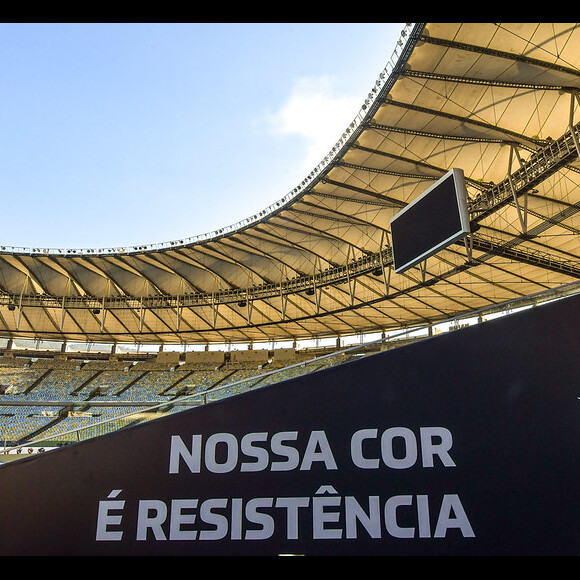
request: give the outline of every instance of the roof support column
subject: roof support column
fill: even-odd
[[[281,310],[282,320],[285,320],[286,316],[286,306],[287,298],[284,294],[283,291],[282,284],[280,284],[280,292],[281,306]]]
[[[105,320],[106,315],[105,302],[105,298],[104,295],[102,299],[101,312],[101,316],[100,329],[101,333],[104,332]]]
[[[22,301],[23,295],[27,290],[28,288],[29,276],[26,276],[20,295],[19,300],[18,309],[18,313],[16,327],[16,329],[18,332],[22,314]]]
[[[351,246],[349,245],[347,254],[346,267],[347,282],[350,296],[350,303],[352,307],[354,304],[354,287],[355,279],[351,281],[350,272],[350,260]]]
[[[390,283],[392,271],[392,261],[385,267],[385,252],[383,249],[385,238],[386,236],[388,245],[385,249],[390,249],[391,247],[388,237],[388,233],[383,231],[381,235],[381,243],[379,251],[380,261],[383,281],[385,289],[385,295],[388,295],[390,290]]]
[[[473,255],[473,237],[471,233],[467,235],[466,235],[464,239],[464,243],[466,250],[466,258],[468,263],[472,261]]]
[[[61,308],[61,314],[59,327],[59,331],[62,332],[64,324],[65,312],[65,298],[63,295],[62,299]]]
[[[213,318],[212,325],[214,329],[216,328],[217,318],[217,304],[215,298],[215,293],[212,293],[211,308],[212,306],[212,314]]]
[[[520,167],[522,164],[519,152],[514,145],[510,145],[510,153],[508,171],[508,179],[513,198],[522,230],[524,234],[527,232],[527,212],[528,202],[527,191],[523,192],[524,201],[523,208],[520,206],[518,198],[516,194],[512,178],[512,168],[514,152],[515,152],[520,162]]]
[[[247,288],[246,293],[246,298],[247,318],[247,323],[250,324],[252,311],[253,307],[253,300],[251,300],[249,295],[249,291]]]
[[[424,261],[419,262],[418,266],[421,276],[421,282],[425,284],[426,278],[426,260],[422,260]]]
[[[580,94],[576,91],[572,91],[571,94],[570,106],[569,127],[577,152],[579,159],[580,157],[580,145],[578,137],[574,129],[574,111],[575,101],[579,101],[577,102],[580,103]]]

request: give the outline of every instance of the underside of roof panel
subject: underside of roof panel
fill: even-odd
[[[375,332],[429,323],[574,282],[580,278],[580,169],[577,125],[580,119],[580,25],[561,23],[436,23],[408,25],[402,37],[402,48],[381,73],[361,111],[360,121],[345,129],[344,138],[296,192],[244,223],[203,239],[180,241],[153,248],[126,248],[113,251],[90,250],[17,252],[7,247],[0,252],[0,336],[67,341],[165,343],[259,342]],[[464,171],[472,233],[403,274],[393,272],[390,219],[453,167]]]

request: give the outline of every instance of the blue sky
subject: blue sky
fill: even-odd
[[[13,24],[0,24],[0,192],[3,214],[0,244],[28,248],[101,248],[165,242],[201,234],[238,222],[282,198],[321,161],[356,114],[393,51],[403,25],[398,23],[339,23]]]

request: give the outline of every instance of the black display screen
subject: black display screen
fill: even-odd
[[[466,202],[466,193],[462,170],[452,169],[419,197],[400,212],[391,221],[391,228],[395,273],[403,272],[460,238],[469,232],[469,221]]]

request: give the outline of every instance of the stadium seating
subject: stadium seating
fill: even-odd
[[[72,358],[49,356],[39,358],[12,355],[0,357],[0,437],[5,448],[39,440],[58,445],[101,434],[145,419],[158,417],[160,413],[177,412],[193,406],[241,393],[258,385],[263,386],[284,380],[343,361],[349,357],[344,355],[324,357],[308,362],[314,355],[302,357],[291,356],[277,362],[273,357],[239,355],[221,356],[221,361],[188,358],[177,362],[153,356],[146,360],[128,361],[111,359],[82,361]]]

